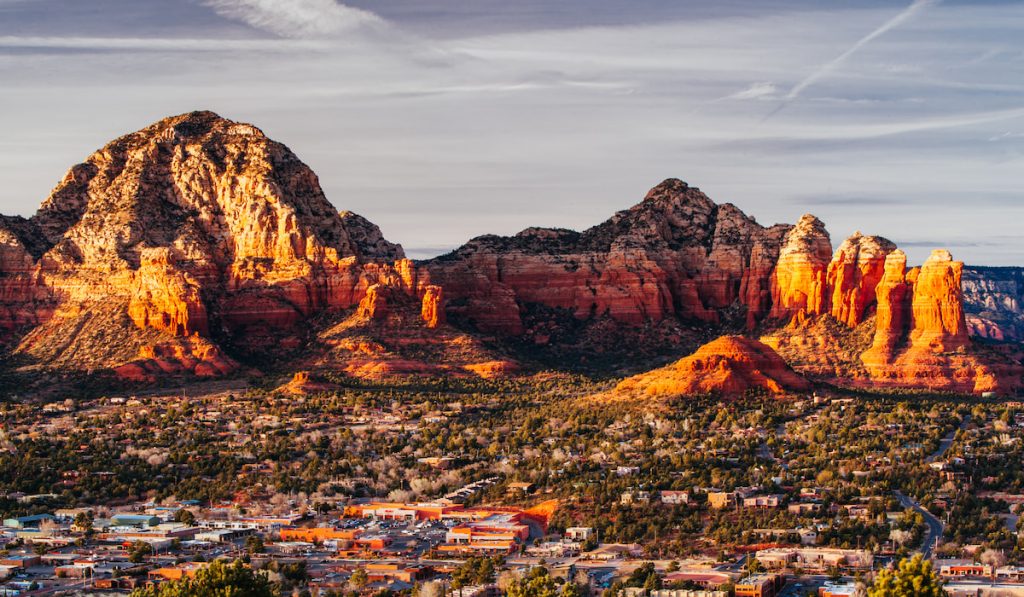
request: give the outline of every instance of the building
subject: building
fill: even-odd
[[[564,538],[567,540],[577,542],[584,542],[595,536],[595,530],[590,527],[570,527],[565,529]]]
[[[707,493],[708,506],[714,509],[722,509],[734,507],[737,502],[737,494],[734,492],[711,491]]]
[[[354,541],[362,535],[363,529],[342,529],[331,527],[294,527],[279,530],[280,541],[300,541],[312,543],[322,543],[326,541]]]
[[[780,570],[789,566],[797,566],[809,571],[824,571],[832,567],[850,569],[869,569],[873,562],[873,556],[869,551],[863,550],[807,547],[798,548],[774,548],[757,551],[756,558],[770,570]]]
[[[782,499],[782,495],[761,495],[743,498],[743,508],[757,508],[762,509],[777,508],[781,505]]]
[[[483,520],[467,522],[453,527],[446,534],[446,543],[438,547],[439,551],[446,553],[506,554],[513,552],[529,538],[530,531],[529,526],[520,522],[520,514],[494,514]]]
[[[402,566],[398,564],[386,563],[369,563],[364,567],[368,577],[371,582],[391,581],[399,581],[412,584],[419,580],[429,577],[430,571],[428,568],[417,566]]]
[[[122,514],[116,514],[110,518],[110,526],[136,527],[140,528],[157,526],[161,521],[158,517],[150,515]]]
[[[659,495],[661,503],[667,505],[685,505],[690,503],[690,496],[688,491],[662,490]]]
[[[49,514],[39,514],[35,515],[4,519],[3,524],[7,528],[23,530],[26,529],[38,529],[43,522],[50,521],[54,521],[55,517]]]
[[[200,541],[214,543],[231,543],[255,534],[255,529],[213,529],[198,533],[194,537],[196,541]]]
[[[679,582],[689,582],[694,583],[706,590],[717,589],[734,580],[733,576],[723,572],[704,570],[683,570],[666,574],[663,581],[668,584]]]
[[[758,574],[749,576],[739,580],[734,587],[734,593],[735,597],[775,597],[785,584],[785,577],[778,574]]]
[[[818,597],[854,597],[857,593],[857,585],[853,582],[840,582],[826,581],[823,586],[819,588]]]
[[[940,576],[944,578],[973,577],[988,577],[992,575],[993,568],[989,565],[978,563],[968,560],[949,559],[945,560],[935,560],[934,565],[935,569],[938,570]]]

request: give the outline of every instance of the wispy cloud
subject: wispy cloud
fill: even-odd
[[[776,96],[778,91],[776,85],[770,82],[757,82],[742,91],[729,95],[727,99],[737,99],[741,100],[752,99],[768,99]]]
[[[334,0],[203,0],[203,4],[208,6],[223,16],[242,21],[253,27],[285,37],[294,38],[307,38],[324,37],[347,32],[369,26],[381,25],[383,21],[374,13],[340,4]]]
[[[101,50],[178,51],[249,51],[265,50],[304,51],[324,49],[330,46],[319,40],[264,40],[193,38],[140,38],[118,37],[62,37],[40,36],[0,36],[0,48],[23,49],[80,50]]]
[[[840,55],[828,62],[820,66],[794,86],[785,96],[782,103],[765,118],[767,119],[781,111],[790,102],[800,96],[805,90],[833,72],[847,60],[874,40],[911,19],[923,10],[931,6],[938,4],[939,0],[914,0],[908,7],[860,39]]]

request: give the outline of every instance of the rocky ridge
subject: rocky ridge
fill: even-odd
[[[642,358],[648,340],[677,355],[704,340],[734,331],[759,336],[799,370],[816,377],[957,391],[1013,391],[1020,387],[1020,366],[983,351],[970,342],[961,283],[964,267],[946,252],[937,252],[920,268],[907,269],[905,256],[888,240],[856,233],[834,250],[823,222],[807,214],[794,225],[763,226],[731,204],[716,204],[697,188],[672,178],[653,188],[640,203],[583,232],[532,227],[512,237],[483,236],[442,257],[415,264],[373,224],[354,213],[334,211],[314,174],[287,147],[267,138],[259,129],[203,111],[169,118],[115,140],[72,168],[32,218],[0,217],[0,339],[28,367],[117,372],[122,378],[143,381],[170,375],[220,376],[269,360],[372,377],[403,373],[505,375],[521,368],[503,347],[560,347],[561,355],[584,352],[621,363]]]

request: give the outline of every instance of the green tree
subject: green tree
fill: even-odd
[[[901,561],[896,570],[882,570],[877,576],[873,585],[868,591],[868,597],[943,597],[945,593],[940,579],[934,571],[931,562],[924,560],[921,555],[916,555],[911,559]]]
[[[175,521],[186,525],[191,526],[195,523],[195,515],[190,510],[182,508],[175,513],[174,519]]]
[[[141,563],[145,558],[145,557],[154,553],[151,544],[141,541],[134,542],[129,550],[129,556],[128,558],[131,563]]]
[[[247,537],[245,543],[245,549],[250,554],[263,553],[265,550],[265,546],[261,537],[257,535],[252,535]]]
[[[358,589],[364,588],[369,582],[368,574],[364,568],[358,568],[352,572],[349,580],[350,584]]]
[[[557,593],[557,588],[547,569],[541,566],[532,569],[525,577],[511,583],[506,592],[507,597],[556,597]]]
[[[131,593],[131,597],[272,597],[276,594],[273,587],[264,574],[256,572],[239,561],[229,564],[216,561],[197,572],[193,577],[136,590]]]

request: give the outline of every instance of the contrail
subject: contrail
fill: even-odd
[[[802,92],[822,78],[831,73],[851,56],[875,39],[906,22],[923,10],[939,3],[939,0],[914,0],[908,7],[859,40],[844,52],[832,60],[826,63],[795,85],[784,97],[782,104],[764,118],[766,120],[783,109],[787,104],[798,97]]]

